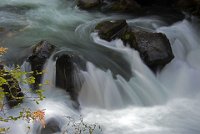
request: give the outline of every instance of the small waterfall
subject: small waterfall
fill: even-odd
[[[199,82],[200,76],[200,72],[199,68],[200,60],[199,56],[200,50],[200,44],[199,46],[200,39],[197,37],[199,33],[200,32],[195,29],[195,25],[194,25],[186,20],[179,22],[170,27],[162,27],[158,29],[157,30],[157,31],[165,33],[169,39],[172,46],[175,57],[172,62],[165,67],[158,75],[158,77],[165,87],[173,92],[173,97],[178,97],[176,96],[185,97],[190,97],[196,94],[196,96],[199,92],[200,83]]]
[[[92,35],[96,43],[108,47],[114,51],[120,52],[123,57],[127,60],[130,65],[132,69],[133,75],[128,82],[122,76],[118,75],[114,79],[112,74],[109,70],[105,72],[105,71],[101,70],[90,63],[87,64],[87,72],[84,72],[85,82],[81,91],[80,96],[80,101],[83,105],[101,107],[110,109],[115,108],[120,108],[124,107],[128,105],[143,106],[150,106],[166,102],[168,94],[164,86],[158,81],[153,73],[149,69],[141,60],[137,51],[131,49],[123,46],[122,41],[118,40],[109,42],[102,40],[94,33]]]
[[[143,75],[137,72],[135,74],[129,81],[126,81],[123,77],[119,75],[115,78],[114,79],[112,73],[108,70],[106,72],[100,69],[95,67],[92,63],[88,63],[87,66],[87,72],[83,72],[84,78],[85,81],[83,85],[79,96],[79,100],[82,106],[97,107],[109,109],[123,108],[129,105],[142,106],[148,106],[157,104],[161,103],[164,98],[162,97],[166,94],[164,94],[159,86],[155,86],[151,83],[154,81],[152,81]]]
[[[81,114],[86,123],[99,124],[103,129],[103,134],[200,134],[200,116],[199,112],[200,98],[200,57],[199,20],[195,23],[193,19],[189,20],[185,19],[170,26],[158,16],[150,16],[139,18],[134,16],[119,14],[107,14],[96,12],[88,12],[72,7],[74,1],[66,0],[36,0],[32,1],[22,0],[0,0],[0,7],[8,5],[17,10],[24,5],[29,8],[23,13],[10,11],[10,9],[4,11],[0,10],[0,25],[8,31],[5,36],[1,36],[1,42],[4,46],[9,48],[8,57],[10,61],[18,61],[18,58],[25,56],[20,51],[39,41],[45,39],[62,49],[79,52],[87,61],[86,70],[82,70],[77,67],[72,80],[79,83],[80,90],[78,98],[80,105],[80,109],[74,109],[74,101],[72,101],[68,92],[55,86],[56,84],[56,63],[53,55],[47,62],[44,69],[45,71],[42,81],[45,99],[38,104],[34,102],[29,98],[25,98],[24,102],[18,107],[14,109],[6,110],[7,114],[17,116],[20,110],[28,107],[32,110],[45,109],[47,128],[44,130],[39,122],[29,123],[23,120],[19,120],[15,122],[0,122],[0,127],[11,127],[9,134],[24,134],[28,132],[27,126],[31,126],[30,134],[49,134],[54,133],[61,134],[66,132],[67,116],[73,117],[77,122]],[[159,32],[166,34],[171,44],[175,58],[160,71],[155,74],[143,63],[137,51],[123,45],[122,40],[114,40],[110,42],[100,39],[96,33],[89,34],[93,31],[94,26],[100,21],[114,19],[123,19],[127,20],[128,25],[139,27],[148,31]],[[37,95],[24,89],[30,89],[30,85],[20,84],[26,94],[33,97]],[[30,65],[25,61],[21,68],[26,71],[30,71]],[[52,123],[56,131],[48,130]],[[50,82],[46,85],[46,81]],[[72,128],[68,128],[70,132]]]
[[[51,133],[55,131],[59,131],[64,132],[66,127],[67,122],[67,117],[69,116],[74,118],[75,119],[80,116],[79,115],[76,109],[74,109],[73,104],[74,103],[71,99],[69,95],[64,89],[60,89],[55,86],[56,72],[56,65],[55,67],[56,62],[53,59],[53,55],[47,62],[44,66],[44,74],[42,82],[44,85],[40,88],[43,89],[45,92],[43,94],[46,98],[37,105],[38,109],[45,109],[45,118],[47,126],[47,128],[44,129],[43,130],[41,125],[37,123],[35,124],[34,125],[31,133],[34,134],[39,133],[44,134]],[[51,127],[50,126],[55,128],[55,130],[48,127]]]
[[[120,93],[115,81],[110,71],[105,72],[97,68],[93,65],[90,63],[88,63],[87,66],[88,71],[87,72],[83,72],[85,81],[81,90],[81,92],[79,96],[79,100],[82,106],[87,105],[94,107],[96,106],[98,107],[99,106],[103,108],[108,108],[121,107],[124,105],[121,94]]]
[[[198,123],[200,120],[198,110],[200,96],[199,91],[199,83],[200,75],[198,66],[200,62],[199,57],[199,39],[197,36],[199,31],[194,30],[194,27],[191,22],[185,20],[168,27],[161,27],[156,30],[159,32],[165,33],[169,39],[175,55],[175,59],[163,68],[163,70],[155,75],[142,63],[137,52],[123,46],[121,40],[116,40],[111,42],[107,42],[98,38],[97,36],[92,35],[96,43],[110,48],[116,51],[120,51],[132,67],[133,77],[129,80],[128,85],[132,87],[129,91],[133,90],[137,93],[139,91],[137,95],[143,105],[146,102],[153,104],[165,100],[166,104],[158,106],[145,107],[131,106],[120,109],[105,109],[89,107],[83,107],[82,113],[88,122],[93,122],[97,121],[104,126],[104,133],[114,134],[117,133],[121,133],[134,134],[132,133],[141,134],[167,134],[171,133],[178,134],[197,134],[200,132]],[[94,78],[97,78],[99,75]],[[117,77],[116,81],[118,81]]]

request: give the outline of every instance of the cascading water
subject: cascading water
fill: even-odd
[[[86,70],[80,70],[84,80],[78,99],[80,103],[80,110],[74,109],[73,104],[68,93],[62,89],[55,87],[55,62],[52,56],[45,65],[46,72],[43,78],[43,82],[47,80],[50,81],[49,85],[43,87],[45,90],[44,95],[47,98],[38,105],[28,99],[17,109],[7,110],[8,114],[15,115],[23,107],[30,107],[33,109],[46,109],[46,122],[52,119],[56,121],[60,129],[59,133],[63,133],[66,128],[66,116],[72,116],[77,120],[81,114],[87,123],[98,123],[103,129],[102,133],[107,134],[200,134],[200,115],[199,111],[200,99],[200,66],[200,48],[198,35],[200,31],[198,26],[196,20],[186,20],[180,21],[170,26],[158,16],[152,16],[137,18],[131,16],[119,15],[115,14],[111,17],[105,14],[95,12],[91,13],[74,8],[72,1],[42,0],[29,1],[25,0],[0,0],[0,6],[10,5],[14,6],[27,5],[31,9],[19,13],[8,10],[4,11],[0,11],[1,18],[0,25],[10,28],[16,28],[13,32],[1,37],[2,44],[9,48],[6,58],[16,63],[28,55],[23,53],[25,49],[41,39],[46,39],[62,49],[69,49],[80,53],[87,61]],[[136,26],[151,31],[165,33],[170,41],[175,58],[159,72],[155,74],[150,71],[140,58],[138,52],[128,47],[124,47],[121,40],[116,40],[109,42],[100,39],[96,33],[91,33],[93,28],[97,22],[107,19],[118,19],[125,18],[130,26]],[[9,126],[11,129],[9,133],[25,134],[27,130],[26,126],[28,125],[24,120],[0,124],[1,127]],[[30,124],[32,129],[30,133],[34,134],[45,133],[49,132],[42,131],[39,123]],[[29,68],[29,65],[24,63],[23,68]],[[21,86],[28,88],[26,84]],[[34,96],[34,92],[29,94]],[[17,53],[22,50],[21,54]]]

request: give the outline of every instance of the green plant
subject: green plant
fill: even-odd
[[[14,69],[8,70],[6,70],[1,64],[0,73],[0,122],[4,122],[15,121],[21,119],[28,121],[30,120],[35,121],[39,120],[41,124],[45,127],[45,114],[43,110],[36,110],[32,112],[33,111],[29,109],[31,108],[25,108],[20,111],[18,116],[16,116],[8,115],[5,111],[5,107],[9,102],[11,99],[11,101],[15,100],[20,104],[23,100],[25,98],[31,99],[31,100],[36,102],[37,104],[45,98],[45,96],[43,96],[43,90],[41,89],[34,92],[38,95],[36,97],[28,96],[27,93],[33,91],[30,89],[22,89],[24,95],[19,97],[17,96],[16,95],[19,90],[21,90],[19,86],[19,83],[26,84],[33,84],[35,83],[35,79],[32,74],[33,74],[33,72],[29,72],[21,71],[20,66],[16,66]],[[7,52],[7,48],[0,47],[0,59],[1,59],[3,55]],[[0,134],[5,133],[11,129],[9,127],[5,128],[0,126]],[[4,97],[5,97],[6,96],[10,99],[6,103]],[[18,106],[13,107],[14,108]],[[42,86],[44,85],[39,85]]]

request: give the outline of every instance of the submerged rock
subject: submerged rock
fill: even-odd
[[[21,4],[23,5],[19,4],[21,5],[8,5],[2,6],[0,7],[0,11],[9,12],[17,14],[24,14],[28,11],[36,8],[36,6],[34,5],[27,5],[23,4],[25,5]]]
[[[117,20],[113,21],[108,21],[100,22],[95,28],[95,29],[98,33],[100,37],[101,38],[110,41],[117,38],[121,39],[124,43],[124,45],[128,45],[132,48],[137,49],[140,54],[141,57],[146,64],[148,66],[153,70],[162,67],[171,61],[174,57],[169,41],[165,35],[161,33],[154,33],[148,32],[138,29],[129,27],[125,20]]]
[[[79,7],[82,9],[90,9],[95,8],[101,6],[102,2],[102,0],[78,0],[77,5]]]
[[[39,88],[39,84],[41,83],[42,76],[41,72],[43,71],[44,64],[45,64],[47,60],[51,55],[55,49],[55,46],[51,44],[47,41],[43,40],[45,41],[41,41],[33,47],[32,55],[30,56],[29,57],[27,60],[30,64],[31,66],[31,70],[33,71],[33,75],[35,78],[35,84],[33,86],[34,89],[38,89]]]
[[[10,71],[6,71],[3,66],[4,65],[0,65],[0,76],[7,81],[7,84],[3,84],[1,87],[3,90],[5,94],[5,96],[7,100],[8,105],[12,108],[12,107],[16,106],[22,102],[24,98],[24,95],[20,87],[18,81],[8,72]]]
[[[23,31],[26,30],[27,24],[24,23],[22,24],[17,23],[15,24],[3,23],[5,24],[0,24],[1,25],[0,28],[0,38],[3,37],[11,37],[17,34],[18,33]],[[24,21],[26,21],[25,19]]]
[[[60,123],[59,125],[58,121],[55,120],[57,119],[53,119],[53,118],[49,120],[47,120],[47,122],[45,126],[45,128],[42,128],[40,133],[39,131],[38,133],[43,134],[50,134],[57,133],[61,133]]]
[[[56,86],[60,88],[64,89],[68,92],[71,97],[71,99],[78,103],[78,93],[79,93],[82,82],[83,79],[81,78],[80,71],[80,63],[86,64],[80,56],[76,54],[71,54],[71,53],[69,54],[65,54],[58,56],[57,55],[56,62]],[[83,66],[85,66],[84,64]]]

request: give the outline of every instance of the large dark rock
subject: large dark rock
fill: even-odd
[[[135,32],[135,36],[137,44],[136,45],[134,48],[139,51],[141,57],[146,64],[153,70],[159,68],[157,67],[162,67],[171,61],[174,57],[173,53],[172,52],[171,46],[169,41],[165,35],[161,33],[153,33],[141,31],[137,32]]]
[[[38,89],[39,88],[39,84],[41,83],[42,76],[41,72],[43,71],[43,67],[47,60],[51,55],[55,49],[55,46],[51,44],[47,41],[43,40],[45,41],[41,41],[33,47],[32,55],[26,60],[30,63],[31,67],[32,72],[33,70],[33,75],[35,78],[35,84],[33,86],[34,89]]]
[[[124,43],[124,45],[129,45],[130,47],[135,49],[139,51],[141,57],[146,64],[148,66],[153,70],[162,67],[171,61],[174,57],[169,41],[165,35],[161,33],[155,33],[147,32],[137,28],[132,28],[128,26],[125,20],[116,20],[114,21],[105,21],[98,24],[97,25],[95,29],[96,29],[100,37],[101,38],[110,41],[117,38],[121,39]]]
[[[197,0],[176,0],[175,5],[177,7],[183,8],[187,8],[195,6],[197,4]]]
[[[106,9],[107,11],[116,12],[128,12],[128,13],[136,11],[138,12],[140,9],[140,5],[136,2],[133,0],[116,0],[112,2],[106,6],[104,10]]]
[[[98,33],[100,37],[100,38],[104,39],[108,41],[110,41],[119,37],[125,32],[123,31],[126,31],[128,27],[128,23],[127,25],[126,20],[118,20],[114,21],[105,21],[101,22],[96,25],[95,30],[99,32]]]
[[[136,0],[134,1],[138,2],[141,6],[146,8],[147,7],[153,10],[157,8],[161,11],[161,13],[167,9],[169,9],[173,11],[174,9],[175,13],[177,11],[184,11],[192,15],[195,15],[200,16],[200,0],[150,0],[152,1],[148,0]],[[158,10],[157,12],[159,12]]]
[[[174,1],[175,0],[134,0],[137,2],[142,6],[144,7],[145,6],[151,6],[155,5],[160,6],[166,6],[164,7],[169,6],[167,7],[171,6],[172,6],[172,5]]]
[[[24,96],[23,92],[22,92],[18,82],[9,72],[10,71],[6,71],[3,66],[4,65],[0,65],[0,77],[1,77],[7,81],[7,83],[2,85],[1,87],[3,90],[5,94],[5,96],[7,100],[8,105],[12,108],[12,107],[16,106],[22,102],[24,98]]]
[[[102,2],[102,0],[78,0],[77,2],[77,6],[81,8],[82,9],[91,9],[101,6]]]
[[[78,103],[78,93],[79,93],[82,82],[83,79],[81,78],[80,71],[81,68],[85,68],[84,67],[85,62],[79,55],[71,53],[69,54],[65,54],[58,56],[57,55],[56,62],[56,86],[60,88],[64,89],[68,92],[71,97],[71,99]]]
[[[186,12],[187,12],[192,15],[199,16],[200,18],[200,0],[176,0],[174,6],[175,4],[175,7]]]

